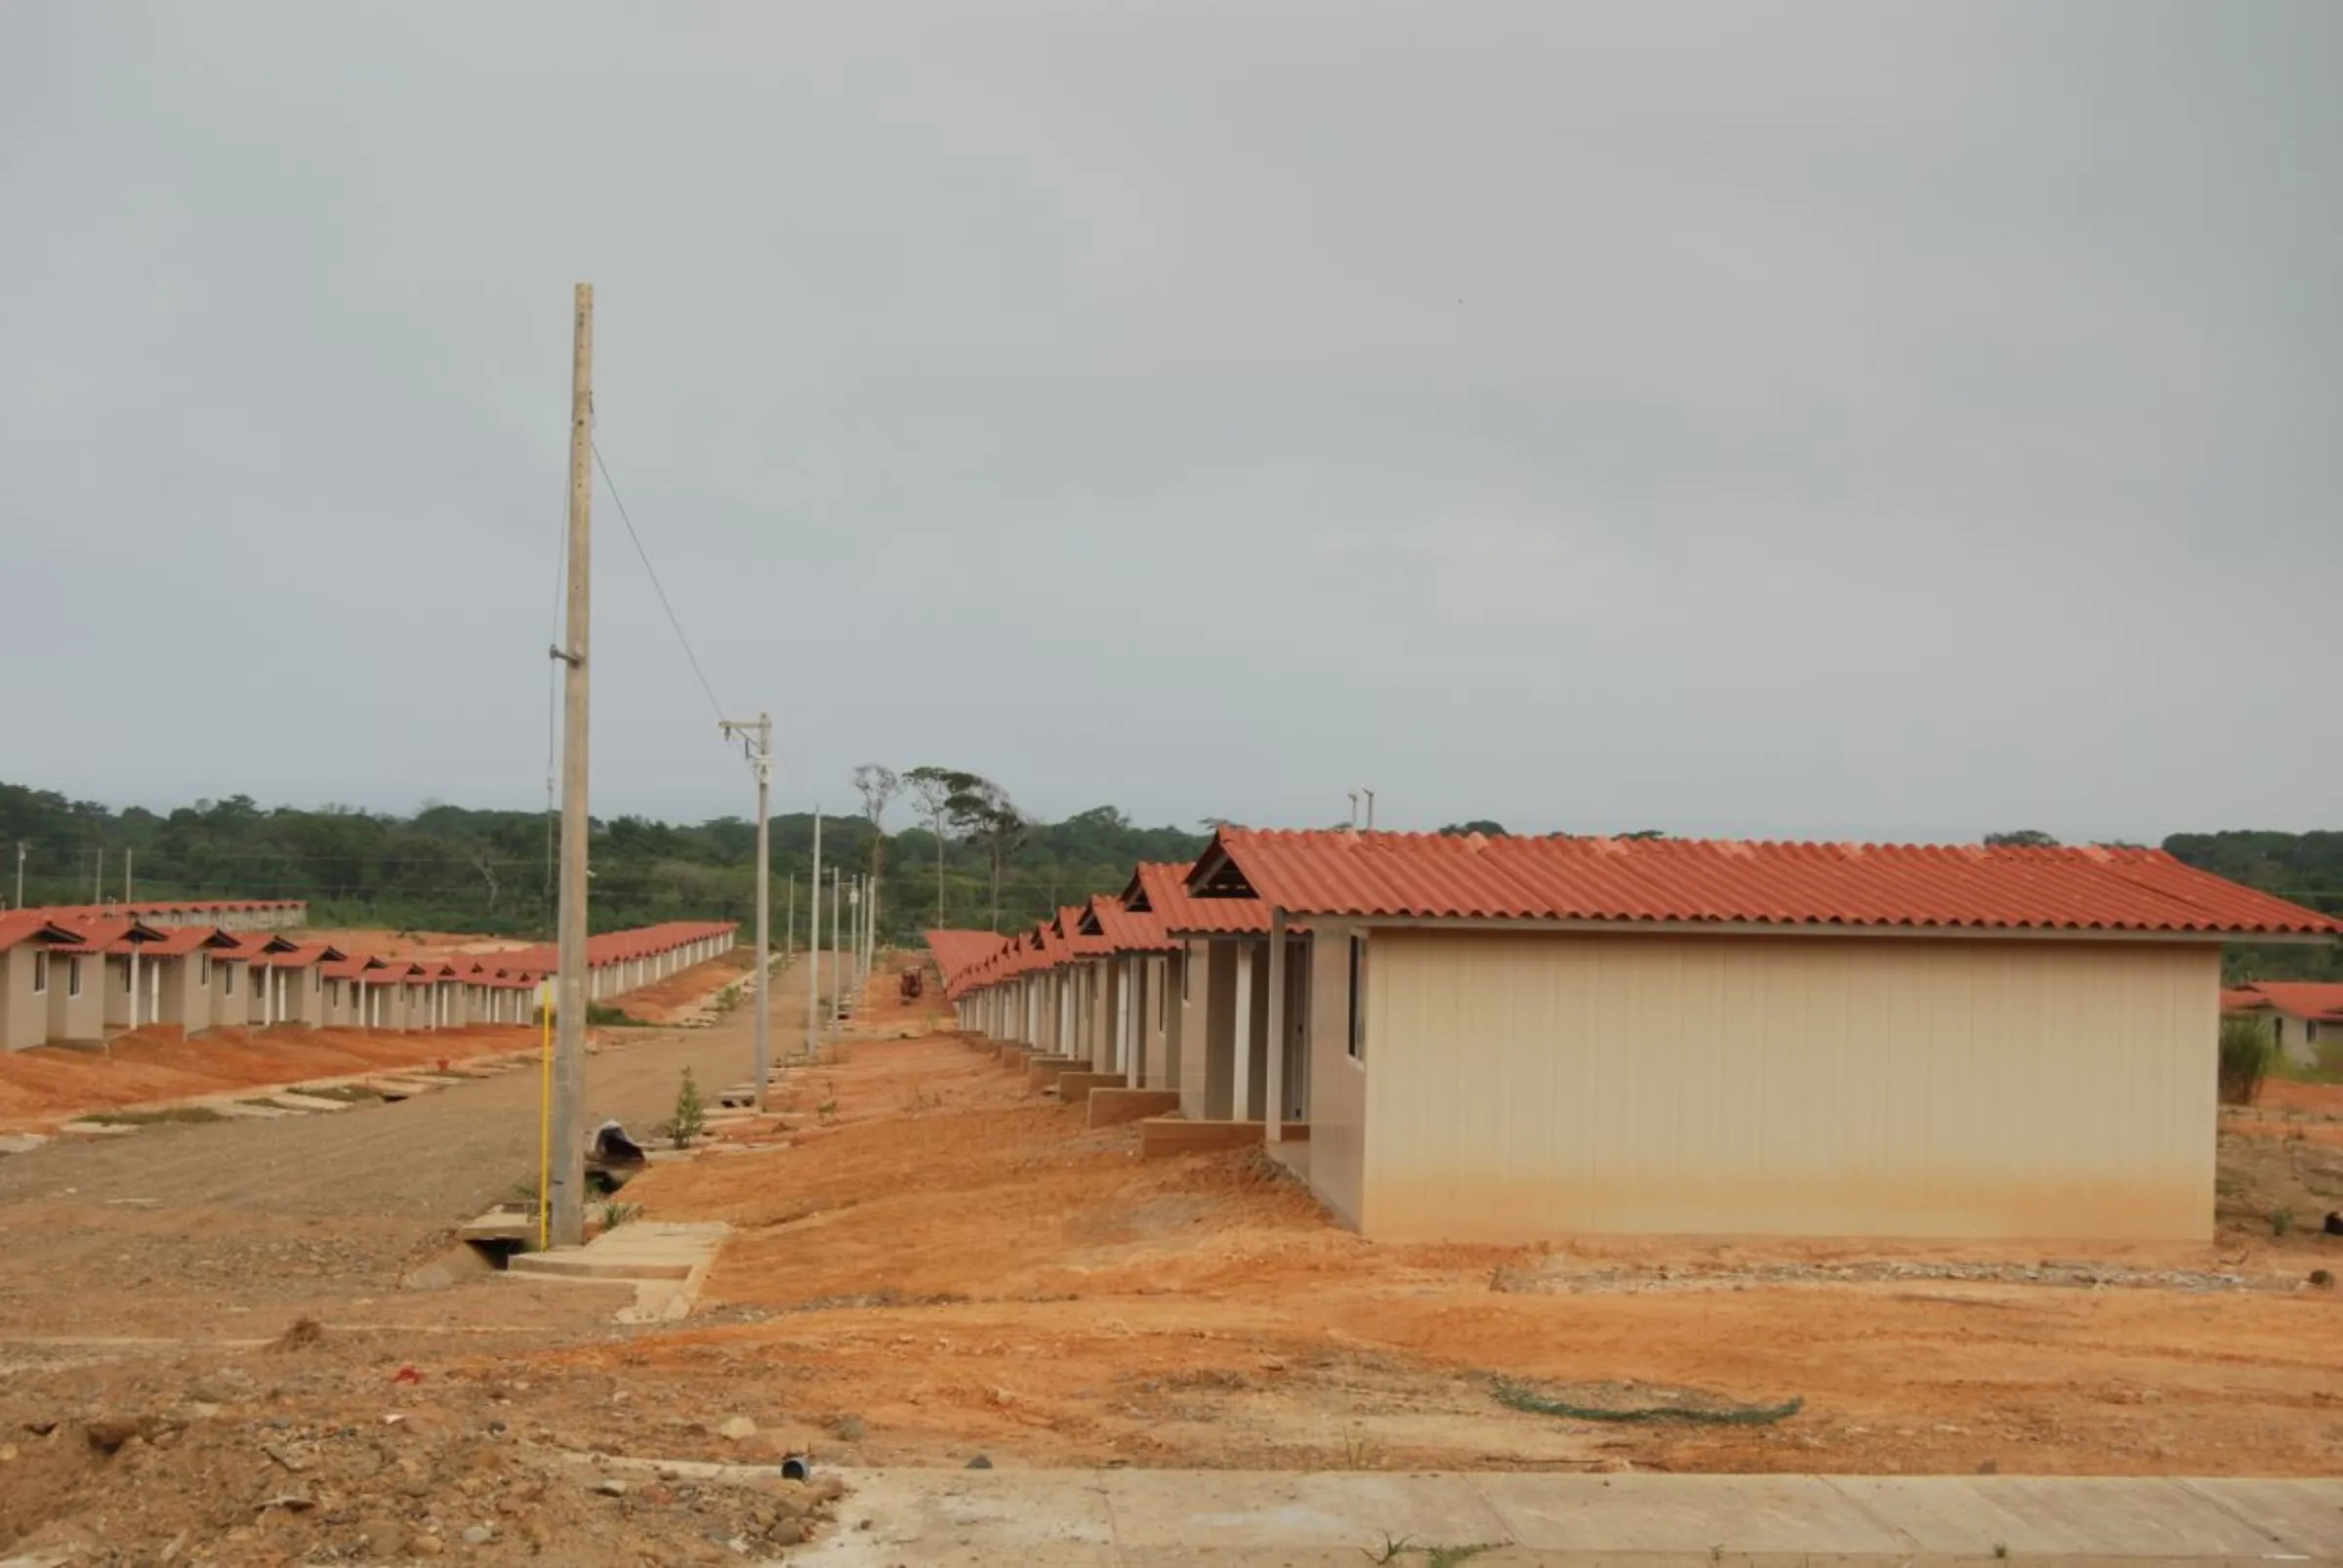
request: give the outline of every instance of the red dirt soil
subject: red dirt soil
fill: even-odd
[[[0,1055],[0,1128],[22,1131],[51,1127],[92,1110],[148,1104],[360,1074],[385,1068],[411,1068],[532,1049],[539,1038],[534,1027],[483,1025],[460,1030],[406,1032],[281,1027],[259,1031],[220,1027],[190,1039],[176,1027],[152,1027],[118,1036],[105,1051],[45,1047]]]
[[[2228,1225],[2218,1247],[1990,1247],[1811,1243],[1591,1242],[1542,1249],[1372,1244],[1329,1221],[1305,1190],[1256,1151],[1138,1162],[1130,1127],[1096,1131],[955,1037],[852,1044],[846,1061],[796,1070],[779,1101],[794,1146],[656,1168],[627,1189],[656,1218],[725,1218],[737,1226],[702,1304],[722,1322],[634,1343],[544,1353],[574,1369],[629,1367],[735,1405],[786,1409],[807,1436],[860,1464],[958,1464],[973,1453],[1021,1464],[1351,1467],[1646,1467],[1739,1470],[2323,1474],[2343,1469],[2343,1311],[2335,1292],[2301,1285],[2312,1261],[2343,1265],[2343,1242]],[[1632,1382],[1652,1403],[1686,1388],[1752,1402],[1803,1396],[1805,1409],[1776,1425],[1695,1427],[1564,1422],[1498,1405],[1491,1374],[1611,1388]],[[2045,1259],[2091,1259],[2110,1282],[2076,1288],[2029,1280]],[[884,1030],[890,1008],[876,998],[864,1027]]]
[[[286,933],[297,940],[325,942],[348,954],[393,958],[449,958],[460,954],[476,956],[524,949],[535,944],[517,938],[425,931],[400,931],[379,928],[309,928]]]

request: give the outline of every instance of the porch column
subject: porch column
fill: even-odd
[[[1124,1048],[1122,1052],[1127,1072],[1127,1081],[1132,1088],[1145,1087],[1147,1066],[1145,1003],[1146,999],[1145,971],[1146,960],[1142,954],[1131,953],[1125,960]]]
[[[1257,1110],[1253,1098],[1251,1066],[1254,979],[1251,942],[1240,941],[1234,945],[1233,1007],[1231,1024],[1231,1118],[1238,1121],[1252,1120]]]
[[[1286,923],[1283,911],[1273,906],[1271,910],[1267,962],[1267,1006],[1265,1039],[1265,1141],[1272,1143],[1282,1142],[1282,1125],[1286,1115],[1285,1073],[1286,986],[1287,978]]]
[[[1183,1024],[1185,1010],[1184,992],[1187,957],[1186,946],[1182,944],[1163,959],[1160,972],[1163,1001],[1163,1045],[1158,1087],[1180,1090],[1183,1076]]]
[[[128,941],[129,951],[129,987],[130,993],[129,1027],[134,1031],[140,1026],[141,977],[139,944],[135,941]]]

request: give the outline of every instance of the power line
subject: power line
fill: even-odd
[[[720,722],[725,712],[705,674],[643,545],[596,442],[593,446],[594,459],[635,549],[645,569],[656,596],[713,712]]]
[[[675,611],[608,469],[597,443],[592,448],[595,462],[665,613],[716,718],[721,723],[725,712],[703,669]],[[784,754],[768,745],[768,754],[777,762],[801,796],[810,804],[814,799]],[[749,757],[744,743],[744,760]]]

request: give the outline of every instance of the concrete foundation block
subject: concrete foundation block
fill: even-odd
[[[1125,1123],[1151,1117],[1166,1117],[1179,1108],[1179,1093],[1175,1090],[1106,1088],[1094,1088],[1089,1093],[1088,1104],[1088,1126],[1094,1128]]]
[[[1055,1085],[1059,1098],[1069,1103],[1085,1103],[1092,1091],[1100,1089],[1122,1089],[1128,1086],[1128,1075],[1077,1068],[1059,1073]]]
[[[1141,1122],[1141,1158],[1157,1158],[1265,1144],[1265,1125],[1257,1121],[1191,1121],[1180,1117],[1167,1116],[1149,1118]]]

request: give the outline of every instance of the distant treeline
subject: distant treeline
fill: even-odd
[[[121,897],[127,851],[137,897],[276,897],[308,899],[313,923],[550,936],[553,925],[552,820],[546,812],[480,810],[433,804],[407,817],[340,808],[265,807],[242,796],[157,812],[73,801],[56,793],[0,782],[0,901],[16,901],[17,845],[24,845],[23,900],[37,905]],[[591,919],[596,931],[675,919],[754,919],[755,823],[731,816],[685,826],[627,815],[594,823]],[[1013,928],[1100,890],[1120,891],[1136,861],[1192,859],[1208,840],[1200,831],[1136,827],[1112,807],[1098,807],[1051,824],[1016,819],[998,890],[1001,928]],[[885,932],[898,939],[938,922],[938,836],[929,825],[904,825],[921,806],[898,798],[886,815],[881,910]],[[946,816],[942,841],[942,924],[984,928],[994,923],[991,844]],[[771,917],[776,944],[789,911],[788,878],[796,876],[796,926],[803,942],[814,822],[809,812],[772,819]],[[880,835],[865,816],[824,818],[823,863],[867,873]]]
[[[120,897],[127,850],[139,897],[305,897],[317,923],[551,936],[553,820],[544,812],[479,810],[435,804],[405,817],[342,808],[263,807],[245,796],[159,812],[72,801],[57,793],[0,782],[0,898],[15,901],[16,846],[23,844],[23,898],[32,903],[87,902],[96,890],[102,851],[104,896]],[[1208,840],[1202,829],[1139,828],[1110,805],[1049,823],[1027,819],[1001,787],[967,771],[866,767],[858,773],[865,813],[824,819],[824,861],[866,873],[880,851],[883,926],[897,940],[930,925],[986,928],[998,926],[1010,930],[1099,891],[1120,891],[1136,861],[1192,859]],[[675,919],[754,919],[754,823],[729,816],[686,826],[624,816],[596,822],[592,853],[594,928],[612,929]],[[2322,911],[2343,916],[2343,833],[2231,832],[2171,835],[2161,846],[2183,861]],[[803,938],[813,823],[809,813],[772,819],[772,917],[777,940],[789,909],[788,878],[797,877],[796,928]],[[2337,948],[2323,945],[2233,948],[2227,958],[2231,977],[2343,979]],[[2047,844],[2049,836],[2027,830],[1991,836],[1994,842]],[[1505,832],[1486,819],[1455,824],[1447,832]],[[876,800],[883,834],[867,809]]]

